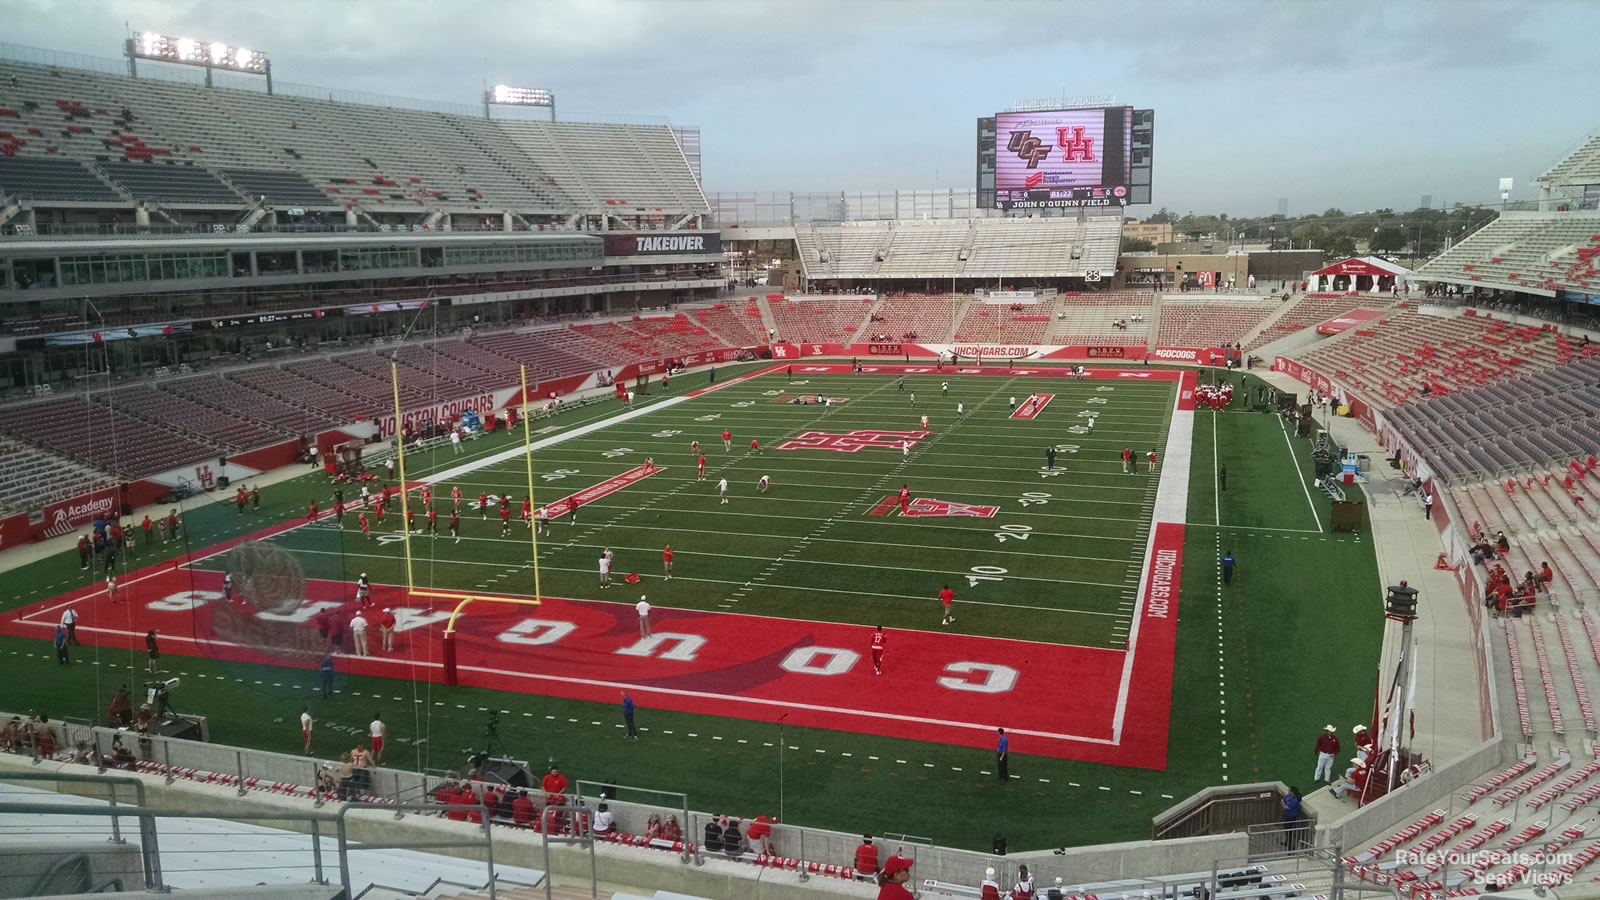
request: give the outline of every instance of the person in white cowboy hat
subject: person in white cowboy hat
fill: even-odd
[[[1363,760],[1369,760],[1374,744],[1374,738],[1368,729],[1366,725],[1358,723],[1351,728],[1355,736],[1354,740],[1357,750],[1357,757]]]
[[[1321,780],[1332,783],[1332,767],[1334,758],[1339,754],[1341,747],[1340,742],[1336,735],[1336,728],[1330,724],[1325,726],[1324,731],[1317,739],[1315,746],[1317,754],[1317,760],[1312,781]]]
[[[988,900],[988,898],[994,898],[994,900],[1000,900],[1001,896],[999,885],[995,880],[996,872],[994,868],[986,868],[984,881],[980,884],[980,900]]]
[[[1342,780],[1330,789],[1333,796],[1340,799],[1351,794],[1360,795],[1364,789],[1368,776],[1367,765],[1365,761],[1359,758],[1351,759],[1352,768],[1348,770]]]

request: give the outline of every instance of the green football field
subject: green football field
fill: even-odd
[[[1127,647],[1158,478],[1123,472],[1118,450],[1166,447],[1176,383],[934,374],[897,375],[802,373],[790,377],[779,370],[678,403],[662,402],[706,383],[699,373],[641,397],[631,418],[612,400],[534,422],[533,489],[540,505],[621,477],[651,460],[657,471],[582,505],[577,523],[559,515],[539,540],[538,589],[548,597],[631,605],[643,593],[657,609],[704,611],[758,629],[883,625],[890,633],[1108,652]],[[1363,535],[1326,535],[1327,498],[1305,490],[1308,444],[1286,434],[1273,414],[1195,412],[1168,745],[1163,772],[1031,753],[1019,740],[1007,783],[987,775],[995,760],[988,749],[864,730],[776,725],[769,716],[641,708],[642,741],[622,741],[615,703],[368,674],[342,675],[337,696],[320,701],[308,673],[193,656],[170,655],[169,668],[185,677],[179,709],[209,715],[213,741],[291,752],[298,748],[298,708],[309,701],[329,741],[342,728],[352,743],[379,702],[390,725],[391,765],[450,769],[481,736],[487,710],[503,711],[501,736],[515,757],[560,760],[570,775],[688,792],[696,808],[750,815],[782,811],[785,821],[851,831],[903,831],[975,848],[1002,832],[1019,848],[1147,837],[1150,817],[1192,791],[1224,780],[1303,779],[1316,732],[1330,720],[1343,729],[1369,715],[1382,617],[1351,615],[1380,597],[1372,549]],[[455,456],[447,448],[408,456],[411,479],[448,476],[433,485],[440,535],[410,535],[412,580],[417,586],[487,594],[535,594],[529,530],[517,521],[528,478],[519,437],[486,436]],[[71,669],[56,668],[47,640],[0,636],[0,671],[11,676],[9,707],[93,719],[128,668],[144,661],[125,636],[82,648]],[[394,508],[370,538],[325,519],[269,538],[321,584],[347,585],[364,571],[387,597],[408,581]],[[239,516],[223,498],[184,509],[190,550],[300,517],[313,497],[327,510],[332,492],[320,474],[270,488],[260,508]],[[82,585],[75,554],[17,569],[8,611]],[[484,520],[475,508],[479,492],[512,496],[512,525],[504,537],[495,505]],[[1055,394],[1035,420],[1009,418],[1009,402],[1043,390]],[[459,542],[447,534],[450,488],[466,494]],[[943,626],[937,592],[946,584],[957,592],[956,622]],[[1219,587],[1217,561],[1226,549],[1240,560],[1233,586]],[[597,563],[604,548],[614,552],[612,587],[601,587]],[[896,495],[905,484],[922,515],[901,515]],[[177,543],[143,549],[131,567],[149,565]],[[705,481],[698,478],[690,442],[698,439],[708,460]],[[898,432],[918,433],[925,413],[930,430],[902,452]],[[199,560],[196,570],[228,569],[227,553]],[[674,548],[673,579],[663,579],[662,548]],[[829,406],[788,402],[815,395],[844,399]],[[1228,491],[1216,491],[1217,461],[1227,464]],[[779,798],[779,727],[787,750]],[[1071,683],[1043,704],[1071,701]],[[1055,468],[1046,468],[1045,447],[1059,447]]]

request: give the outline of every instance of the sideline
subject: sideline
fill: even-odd
[[[1323,533],[1323,528],[1313,500],[1310,494],[1304,478],[1304,471],[1293,449],[1293,445],[1289,438],[1281,416],[1279,420],[1280,430],[1283,436],[1293,464],[1296,470],[1297,477],[1317,527],[1317,533]]]

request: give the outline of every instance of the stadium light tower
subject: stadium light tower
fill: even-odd
[[[490,109],[492,105],[499,105],[549,108],[550,112],[550,120],[555,122],[556,110],[553,92],[543,89],[514,87],[501,84],[483,92],[485,119],[490,118]]]
[[[141,58],[163,62],[203,67],[206,73],[205,82],[207,87],[213,86],[213,69],[219,69],[265,76],[267,94],[273,94],[270,60],[264,53],[219,42],[210,42],[149,32],[139,32],[125,41],[125,53],[128,59],[130,77],[137,78],[136,60]]]

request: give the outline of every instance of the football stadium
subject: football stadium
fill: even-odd
[[[1181,898],[1593,896],[1600,877],[1600,734],[1586,687],[1600,678],[1600,272],[1600,133],[1564,125],[1574,143],[1531,182],[1537,198],[1440,209],[1209,222],[1162,212],[1154,109],[1088,97],[970,109],[977,150],[971,188],[877,192],[717,192],[702,184],[702,129],[654,116],[559,115],[554,90],[497,84],[458,104],[352,95],[275,80],[269,53],[197,38],[135,31],[100,58],[0,43],[0,859],[0,897],[130,892],[290,898]],[[1193,136],[1163,138],[1160,159],[1184,155]]]

